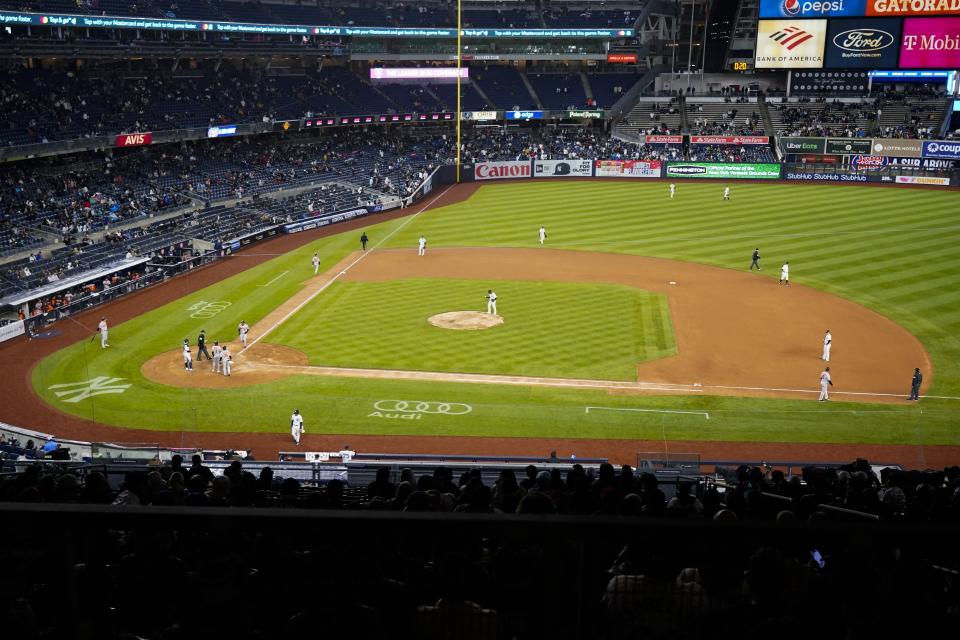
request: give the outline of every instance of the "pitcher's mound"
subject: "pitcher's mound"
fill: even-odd
[[[428,320],[432,325],[446,329],[465,330],[480,330],[494,327],[503,324],[504,318],[498,315],[493,315],[475,311],[451,311],[431,316]]]

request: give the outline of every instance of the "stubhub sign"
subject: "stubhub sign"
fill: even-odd
[[[866,7],[866,0],[761,0],[760,11],[760,18],[813,18],[836,17],[859,17],[865,15]]]

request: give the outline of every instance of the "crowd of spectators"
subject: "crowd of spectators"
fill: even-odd
[[[866,103],[844,103],[837,100],[827,101],[825,97],[813,100],[807,98],[795,103],[779,103],[775,108],[784,127],[782,133],[787,136],[840,137],[850,138],[867,136],[869,123],[876,119],[876,104]]]
[[[776,162],[775,156],[768,145],[690,145],[689,160],[694,161],[759,163]]]

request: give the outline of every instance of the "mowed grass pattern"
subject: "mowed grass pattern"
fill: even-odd
[[[337,282],[268,337],[270,342],[288,345],[307,353],[311,365],[616,380],[636,380],[636,363],[676,353],[666,297],[623,286],[536,282],[405,279],[382,283]],[[503,325],[480,331],[458,331],[436,327],[428,323],[428,317],[443,312],[468,310],[485,311],[485,294],[491,286],[498,294],[498,313],[506,319]]]
[[[413,247],[419,234],[425,234],[430,246],[537,246],[537,228],[546,226],[548,247],[648,255],[747,270],[753,248],[761,248],[763,272],[758,277],[778,277],[780,264],[789,259],[792,282],[813,286],[852,299],[898,322],[917,336],[930,352],[935,365],[933,393],[960,397],[960,192],[836,185],[731,183],[732,200],[722,202],[723,183],[677,182],[677,196],[670,201],[666,182],[593,181],[490,184],[481,187],[468,201],[422,214],[388,242],[392,247]],[[835,343],[842,344],[844,336],[834,335]]]

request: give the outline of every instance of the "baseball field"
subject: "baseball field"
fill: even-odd
[[[98,316],[75,319],[90,335],[76,341],[76,334],[34,365],[28,379],[34,393],[66,420],[111,427],[111,439],[203,441],[241,448],[247,441],[263,456],[289,449],[289,414],[297,407],[305,417],[306,449],[339,446],[344,439],[366,450],[560,451],[561,455],[601,453],[628,463],[650,448],[721,454],[726,444],[743,453],[829,458],[862,454],[915,465],[957,460],[960,443],[960,235],[956,191],[822,185],[734,184],[731,201],[721,201],[723,183],[680,183],[672,201],[663,182],[546,181],[453,187],[382,223],[370,218],[368,250],[360,253],[359,229],[283,239],[298,246],[273,253],[270,240],[228,258],[232,274],[154,308],[148,304],[111,325],[108,350],[91,340]],[[187,337],[193,346],[201,328],[212,341],[231,342],[235,370],[229,378],[213,373],[206,361],[185,372],[179,347]],[[487,290],[496,291],[502,324],[481,331],[435,327],[427,319],[450,311],[485,311]],[[831,402],[818,404],[822,336],[828,328],[833,334]],[[925,375],[920,403],[905,402],[914,366]],[[236,328],[241,319],[252,325],[249,348],[239,346]],[[791,263],[790,287],[777,284],[781,263]],[[762,271],[747,271],[753,249],[760,249]],[[427,255],[417,256],[417,238],[427,237]],[[322,260],[316,277],[310,260],[315,251]],[[540,225],[548,231],[543,247],[537,238]]]

